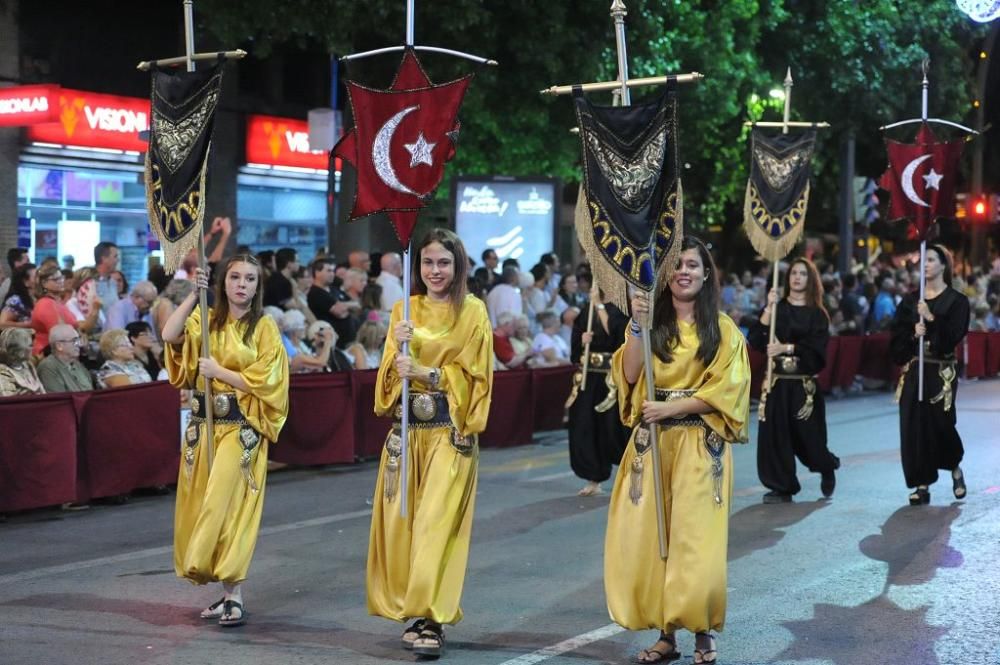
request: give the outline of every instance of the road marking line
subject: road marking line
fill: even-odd
[[[69,573],[90,568],[168,554],[173,551],[173,546],[166,546],[140,550],[59,565],[43,567],[0,576],[0,585],[12,584],[65,573]],[[357,511],[277,525],[260,529],[259,534],[263,536],[278,534],[300,529],[340,522],[370,515],[371,509]]]
[[[538,477],[530,478],[525,480],[524,482],[542,482],[571,476],[575,475],[573,471],[570,470]]]
[[[594,642],[611,637],[626,630],[616,624],[610,624],[603,627],[568,639],[556,644],[510,660],[505,661],[499,665],[532,665],[580,648]]]

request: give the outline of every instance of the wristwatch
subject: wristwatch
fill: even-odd
[[[598,310],[605,310],[606,308],[607,307],[603,304],[596,304],[595,307]]]
[[[441,370],[438,368],[429,368],[429,384],[432,389],[436,389],[440,382],[441,374]]]

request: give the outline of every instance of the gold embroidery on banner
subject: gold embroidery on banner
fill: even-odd
[[[753,152],[762,174],[770,187],[776,191],[782,191],[786,189],[803,165],[810,160],[812,151],[811,145],[807,148],[798,150],[786,157],[779,157],[754,142]]]

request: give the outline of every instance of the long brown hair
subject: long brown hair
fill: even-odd
[[[467,294],[467,281],[469,266],[468,255],[460,238],[452,231],[442,228],[435,228],[428,232],[422,240],[414,253],[414,260],[411,269],[413,291],[420,295],[427,295],[427,288],[422,279],[420,269],[423,249],[435,242],[441,244],[445,249],[453,254],[453,279],[449,289],[449,300],[456,314],[460,312]]]
[[[720,289],[717,270],[710,252],[700,239],[690,235],[685,235],[680,250],[698,249],[705,275],[703,284],[695,299],[694,315],[699,344],[696,356],[706,366],[715,359],[721,340],[721,332],[718,321],[719,311]],[[657,297],[654,307],[651,336],[651,344],[654,352],[661,361],[668,363],[672,361],[672,352],[679,342],[680,337],[676,311],[674,307],[672,294],[668,285]]]
[[[792,262],[789,267],[784,286],[783,296],[786,300],[790,294],[790,277],[792,268],[797,264],[801,264],[805,267],[807,272],[806,301],[807,305],[819,309],[829,321],[830,317],[823,303],[824,290],[818,270],[815,265],[809,260],[803,257],[799,257]]]
[[[952,287],[953,274],[952,270],[953,264],[953,258],[950,251],[942,245],[935,243],[927,246],[928,250],[935,251],[940,261],[944,266],[943,279],[947,286]]]
[[[240,323],[244,325],[243,342],[250,345],[257,324],[263,315],[263,275],[259,261],[253,256],[249,254],[237,254],[226,259],[218,273],[215,296],[215,301],[211,317],[210,330],[223,330],[229,318],[229,303],[225,288],[227,272],[235,263],[243,262],[251,265],[256,268],[258,278],[256,288],[247,313],[240,319]]]

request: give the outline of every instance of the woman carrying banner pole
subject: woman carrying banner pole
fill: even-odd
[[[390,330],[376,384],[375,413],[396,418],[385,442],[376,485],[367,564],[368,613],[401,622],[414,620],[402,633],[402,646],[422,656],[439,657],[444,647],[443,624],[455,624],[463,618],[460,602],[469,550],[477,481],[478,436],[486,427],[492,391],[493,341],[491,325],[483,302],[466,291],[468,258],[462,242],[451,230],[433,229],[416,248],[413,281],[416,294],[410,298],[411,320],[402,320],[402,302],[397,303],[391,315]],[[400,427],[402,408],[409,408],[408,463],[403,466]],[[402,379],[410,379],[409,405],[401,405]],[[406,488],[409,510],[401,516],[399,488]],[[409,354],[399,353],[404,343],[409,343]],[[408,476],[404,485],[399,476],[404,468]]]
[[[196,291],[191,293],[167,319],[162,334],[165,345],[165,367],[172,385],[193,390],[191,420],[185,432],[175,508],[174,561],[176,574],[198,585],[221,581],[225,596],[202,611],[201,619],[216,620],[225,628],[246,623],[242,591],[256,543],[264,501],[268,446],[276,440],[288,414],[288,364],[281,336],[274,321],[262,313],[261,269],[255,257],[237,254],[223,263],[212,309],[208,309],[209,356],[200,358],[202,321]],[[208,461],[205,421],[208,408],[214,413],[214,460]],[[195,281],[199,290],[208,289],[207,273],[198,268]],[[206,404],[203,382],[210,381],[214,397]]]
[[[733,479],[732,457],[729,444],[747,441],[750,371],[744,337],[731,319],[719,311],[719,282],[710,253],[700,241],[689,236],[683,239],[681,257],[667,288],[656,295],[651,328],[656,400],[647,400],[641,339],[642,327],[633,319],[624,344],[612,357],[612,374],[619,389],[619,409],[623,422],[634,429],[612,491],[605,548],[605,587],[610,615],[616,623],[631,630],[659,629],[658,641],[638,654],[638,662],[660,662],[680,657],[674,632],[681,628],[695,633],[695,663],[714,663],[717,655],[713,632],[722,630],[726,615],[728,522]],[[662,560],[653,531],[656,513],[653,475],[662,474],[669,554]],[[641,425],[651,422],[659,424],[660,470],[651,467],[649,429]],[[633,317],[642,320],[649,315],[648,297],[640,291],[632,297]]]
[[[796,474],[796,458],[812,472],[821,473],[821,491],[824,497],[832,496],[836,482],[835,472],[841,461],[828,450],[824,395],[818,390],[815,375],[822,371],[826,363],[826,349],[829,339],[829,317],[823,305],[823,290],[817,269],[804,257],[791,262],[782,299],[778,300],[778,289],[772,289],[759,322],[750,329],[749,342],[752,347],[765,352],[774,367],[764,414],[758,430],[757,463],[759,479],[768,490],[763,499],[764,503],[789,502],[801,489]],[[769,341],[770,325],[777,311],[775,341]]]
[[[964,455],[962,440],[956,429],[957,417],[955,407],[958,386],[955,350],[969,329],[970,306],[967,297],[951,287],[953,262],[950,252],[940,244],[927,245],[925,265],[926,287],[923,301],[914,293],[905,296],[897,308],[891,327],[890,353],[894,362],[903,367],[896,394],[900,409],[901,458],[906,485],[913,490],[908,498],[910,505],[924,505],[930,502],[929,486],[938,480],[938,469],[951,471],[954,498],[962,500],[968,491],[960,464]],[[924,349],[924,400],[918,397],[918,345],[922,342]]]

